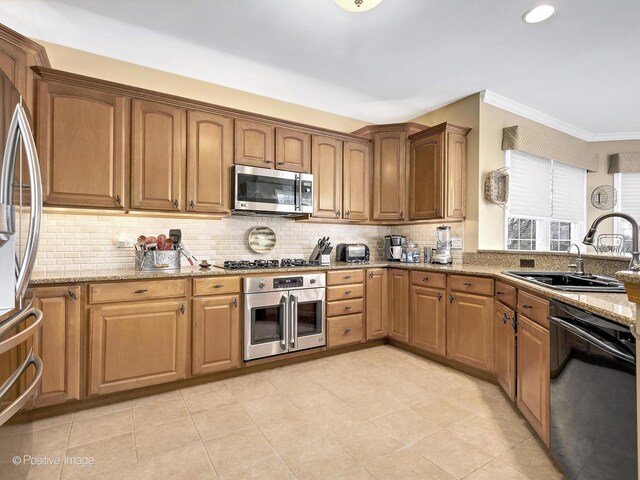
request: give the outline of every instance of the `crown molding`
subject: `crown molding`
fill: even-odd
[[[541,124],[572,136],[587,142],[617,141],[622,140],[640,140],[640,132],[631,132],[609,133],[595,134],[575,126],[527,106],[503,96],[489,90],[485,90],[481,92],[481,98],[483,102],[510,112]]]

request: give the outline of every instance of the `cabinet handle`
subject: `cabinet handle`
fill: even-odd
[[[285,165],[285,162],[283,161],[281,161],[276,164],[280,165]]]
[[[347,210],[346,212],[346,216],[347,218],[350,217],[350,210]]]
[[[523,308],[525,309],[529,309],[533,308],[533,306],[528,304],[523,304]]]
[[[223,287],[223,285],[221,284],[217,284],[213,286],[215,287],[214,288],[218,289]]]
[[[264,160],[264,163],[269,164],[273,164],[274,162],[270,160]]]
[[[423,277],[422,282],[427,282],[429,277],[428,276],[424,276],[426,277]]]
[[[504,295],[504,292],[500,291],[496,291],[496,295],[500,296]]]
[[[370,271],[369,274],[369,278],[373,278],[374,274],[373,271]]]
[[[502,319],[504,325],[505,324],[506,324],[509,319],[509,317],[505,312]]]
[[[116,195],[115,200],[118,205],[121,205],[122,201],[120,195]]]
[[[181,305],[180,310],[182,314],[183,315],[184,315],[186,310],[184,305],[185,304]]]
[[[69,290],[67,291],[68,295],[72,300],[77,301],[78,299],[77,295],[73,292],[73,291]]]
[[[400,218],[403,219],[404,219],[404,212],[402,211],[400,211]]]
[[[440,293],[437,294],[438,301],[441,301],[442,297],[442,294]]]
[[[237,298],[238,297],[234,298],[233,303],[234,308],[237,308],[238,306],[238,302]]]
[[[346,275],[345,274],[344,279],[349,279],[353,276],[349,275]]]
[[[453,303],[454,299],[455,298],[451,295],[449,295],[449,303]]]
[[[435,212],[434,210],[435,215],[439,215],[440,213],[440,212],[439,208],[435,208]]]
[[[472,286],[472,283],[468,282],[464,282],[464,284],[463,285],[467,287],[468,287]]]
[[[344,307],[344,310],[348,310],[347,311],[351,309],[353,307],[349,306]]]
[[[345,294],[346,295],[350,295],[352,292],[350,289],[349,291],[345,291],[344,295]]]
[[[174,206],[177,210],[179,207],[179,203],[178,199],[175,199],[173,203]]]
[[[337,210],[336,215],[338,217],[340,217],[341,214],[341,210]]]
[[[142,294],[148,291],[147,289],[140,289],[133,292],[136,294]]]
[[[189,206],[191,210],[195,209],[195,205],[196,205],[193,199],[192,201],[191,199],[190,204]]]
[[[345,334],[349,334],[351,332],[351,328],[345,328],[344,332]]]

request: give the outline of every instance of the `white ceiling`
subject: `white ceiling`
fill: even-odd
[[[549,0],[558,10],[549,21],[534,25],[525,24],[520,17],[538,0],[387,0],[368,13],[350,14],[338,8],[333,0],[5,0],[0,3],[0,21],[28,36],[155,68],[371,122],[379,123],[404,121],[468,95],[487,89],[547,116],[595,138],[640,136],[640,0]]]

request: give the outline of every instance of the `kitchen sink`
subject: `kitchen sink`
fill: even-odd
[[[556,290],[572,292],[592,292],[621,293],[625,292],[624,284],[613,278],[603,276],[587,274],[580,275],[570,272],[541,272],[519,271],[505,271],[504,274],[526,281],[530,283]]]

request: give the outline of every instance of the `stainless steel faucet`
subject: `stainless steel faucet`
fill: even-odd
[[[572,243],[567,251],[570,255],[572,247],[576,247],[578,252],[578,256],[574,264],[567,265],[570,268],[576,268],[576,275],[585,275],[584,268],[584,260],[583,260],[580,248],[576,243]]]
[[[638,234],[638,222],[630,215],[620,212],[602,214],[600,217],[596,218],[583,240],[583,244],[593,246],[595,234],[599,223],[608,218],[617,217],[627,220],[632,226],[632,257],[629,266],[629,270],[634,271],[640,271],[640,258]]]

